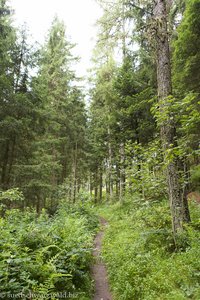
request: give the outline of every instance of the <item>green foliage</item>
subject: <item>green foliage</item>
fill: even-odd
[[[91,119],[89,125],[89,139],[91,144],[90,161],[89,165],[91,174],[91,188],[95,190],[95,198],[98,193],[97,189],[106,186],[106,195],[109,199],[108,190],[112,198],[114,188],[117,198],[122,195],[128,183],[132,181],[134,186],[139,176],[137,165],[144,163],[139,161],[139,154],[137,157],[137,144],[142,145],[147,145],[148,141],[152,141],[153,132],[155,128],[155,124],[150,109],[152,104],[149,100],[154,94],[154,89],[149,86],[148,75],[144,75],[144,70],[142,64],[136,68],[137,62],[135,56],[126,54],[120,67],[116,66],[110,53],[105,64],[104,62],[97,71],[91,95],[90,115]],[[140,191],[141,186],[137,185]]]
[[[188,93],[181,101],[177,102],[176,110],[178,118],[177,117],[179,124],[178,132],[180,135],[179,144],[180,142],[180,148],[185,155],[192,158],[192,157],[200,155],[199,154],[199,141],[200,135],[199,131],[200,121],[200,106],[199,95],[196,93]]]
[[[24,199],[23,193],[18,189],[20,188],[13,188],[15,189],[10,189],[5,191],[1,191],[0,194],[0,201],[4,200],[15,201],[23,201]]]
[[[99,48],[94,59],[97,67],[93,82],[89,119],[86,112],[82,91],[71,65],[78,60],[72,54],[73,44],[67,39],[64,23],[55,18],[49,31],[45,44],[39,52],[27,43],[27,34],[25,30],[17,31],[12,26],[8,1],[0,0],[0,22],[0,198],[3,218],[0,218],[1,233],[0,256],[0,290],[7,300],[10,294],[35,292],[40,296],[56,292],[78,293],[78,299],[88,299],[91,289],[91,282],[89,274],[93,236],[99,222],[92,212],[91,196],[94,189],[96,198],[116,199],[122,200],[125,192],[130,201],[125,201],[124,206],[116,205],[107,209],[105,213],[110,221],[104,243],[104,256],[108,264],[111,283],[117,300],[150,299],[199,299],[199,263],[197,259],[200,253],[198,244],[199,232],[199,208],[192,206],[192,223],[178,239],[179,252],[174,252],[174,242],[172,236],[169,210],[165,202],[156,202],[166,197],[166,187],[164,167],[176,157],[191,164],[191,182],[193,188],[199,189],[199,141],[200,109],[199,105],[200,75],[199,19],[200,5],[199,0],[188,0],[183,20],[178,30],[178,36],[173,45],[173,75],[175,96],[171,96],[152,107],[152,103],[155,98],[156,83],[155,60],[145,35],[145,27],[151,17],[153,8],[152,1],[136,1],[129,3],[120,0],[113,3],[99,1],[104,9],[104,14],[100,21],[102,31],[99,35]],[[153,115],[159,126],[167,122],[176,127],[177,135],[163,155]],[[18,207],[23,205],[32,207],[36,205],[37,213],[26,209],[24,213],[9,208]],[[124,52],[120,67],[114,60],[116,48]],[[133,51],[135,44],[132,39],[133,31],[140,46],[139,51]],[[181,179],[181,184],[185,188],[190,179],[184,174]],[[133,192],[139,193],[141,199],[132,199]],[[84,190],[86,182],[90,189],[90,195]],[[77,205],[66,204],[68,200],[77,201]],[[50,217],[41,208],[46,207]],[[58,297],[49,295],[50,300]],[[163,156],[167,159],[163,163]]]
[[[186,8],[183,19],[178,29],[178,37],[174,44],[174,53],[173,57],[174,65],[174,81],[178,94],[184,95],[185,92],[200,92],[200,84],[199,86],[200,78],[200,70],[199,57],[200,53],[199,36],[199,30],[200,22],[199,18],[200,8],[200,4],[199,0],[187,0],[186,3]]]
[[[25,199],[23,194],[22,191],[19,190],[19,188],[15,188],[4,191],[0,191],[0,214],[2,217],[5,213],[7,209],[10,209],[14,207],[21,208],[23,207],[24,201]]]
[[[18,32],[12,27],[11,23],[10,16],[1,16],[0,20],[1,24],[0,40],[1,47],[1,56],[0,87],[0,104],[1,108],[0,113],[0,157],[1,167],[0,172],[2,189],[8,189],[14,186],[22,186],[21,182],[22,174],[18,171],[23,164],[28,162],[26,161],[32,154],[31,144],[34,139],[35,127],[36,121],[37,119],[34,106],[34,101],[30,91],[30,81],[31,77],[29,73],[31,68],[33,71],[36,58],[36,51],[34,46],[28,45],[27,40],[27,33],[25,29]],[[1,1],[1,4],[5,3],[8,1]],[[2,25],[3,21],[7,24]]]
[[[125,141],[130,140],[145,144],[152,138],[154,127],[154,122],[152,116],[150,112],[151,104],[148,100],[151,99],[155,92],[151,86],[149,86],[148,77],[143,75],[144,70],[143,66],[139,66],[137,70],[136,65],[136,60],[135,56],[128,55],[124,58],[122,66],[117,69],[116,75],[113,79],[113,84],[117,97],[115,101],[115,111],[113,111],[115,118],[115,125],[116,129],[115,130],[119,140]]]
[[[106,206],[100,209],[100,213],[106,217],[109,223],[104,240],[103,249],[103,255],[108,267],[108,272],[112,290],[116,299],[123,300],[137,300],[142,299],[147,300],[170,299],[179,299],[183,300],[190,299],[198,300],[200,296],[199,273],[200,264],[198,258],[200,254],[199,239],[199,232],[195,224],[199,223],[200,208],[196,205],[192,205],[191,210],[194,223],[188,226],[186,232],[182,235],[182,240],[186,244],[178,252],[174,252],[174,244],[171,227],[171,222],[168,211],[169,209],[166,202],[145,202],[137,198],[130,197],[123,205]]]
[[[81,175],[84,165],[86,138],[85,140],[86,114],[82,91],[77,85],[78,79],[72,69],[72,64],[76,62],[77,58],[73,56],[71,52],[74,46],[66,37],[66,31],[64,23],[56,17],[53,21],[45,44],[41,51],[41,55],[39,63],[39,71],[33,82],[33,92],[39,105],[38,113],[40,117],[40,126],[34,146],[34,152],[27,171],[30,177],[30,183],[28,184],[29,194],[36,190],[39,198],[43,198],[50,197],[56,191],[56,187],[66,182],[73,185],[71,188],[76,189],[76,182]],[[70,193],[68,188],[68,195],[69,197],[77,191]]]
[[[192,92],[181,98],[181,99],[170,96],[163,100],[165,101],[160,101],[160,105],[154,104],[151,110],[159,126],[168,122],[173,121],[173,125],[176,130],[176,139],[168,146],[168,150],[165,154],[165,163],[166,165],[170,162],[177,156],[180,160],[186,160],[193,165],[195,157],[199,157],[199,128],[200,112],[199,97],[197,93],[192,93]]]
[[[97,219],[93,218],[93,224],[90,223],[91,216],[87,209],[82,208],[76,209],[75,207],[71,208],[63,204],[54,217],[49,218],[44,210],[38,218],[35,213],[27,210],[23,213],[16,210],[7,211],[5,218],[0,220],[1,229],[0,280],[0,292],[8,299],[10,294],[17,294],[22,293],[27,295],[31,292],[39,295],[50,294],[58,292],[80,294],[80,299],[88,298],[91,291],[91,282],[89,274],[90,265],[92,258],[91,249],[92,251],[93,235],[97,226]]]
[[[0,18],[0,70],[0,178],[0,187],[3,191],[13,187],[20,187],[26,199],[26,205],[36,206],[38,211],[44,206],[45,199],[55,195],[57,186],[68,179],[77,188],[76,182],[82,175],[85,164],[86,141],[85,137],[86,115],[82,92],[80,88],[76,86],[77,79],[70,66],[78,60],[71,53],[71,49],[75,46],[67,40],[64,23],[55,18],[45,44],[39,52],[34,46],[27,43],[27,29],[16,30],[12,27],[10,14],[2,14]],[[8,11],[7,1],[0,1],[0,9]],[[74,179],[74,168],[76,175]]]
[[[164,174],[164,164],[162,160],[162,152],[160,142],[159,140],[155,140],[144,147],[140,144],[134,143],[127,144],[126,147],[127,165],[130,164],[128,168],[127,169],[127,173],[128,177],[127,181],[129,184],[129,188],[127,188],[127,193],[140,193],[143,199],[161,199],[167,195],[167,191],[166,182]],[[130,163],[130,158],[132,158],[133,162],[131,165]]]
[[[198,166],[193,167],[191,171],[191,183],[194,189],[195,189],[199,190],[200,188],[200,165],[196,165]]]

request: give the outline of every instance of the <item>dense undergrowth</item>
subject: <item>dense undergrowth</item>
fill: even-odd
[[[109,221],[109,225],[104,239],[103,250],[103,256],[108,266],[108,272],[113,293],[116,300],[173,300],[200,299],[200,246],[199,242],[200,234],[200,224],[199,220],[200,212],[200,207],[196,204],[191,204],[191,211],[193,222],[186,229],[185,234],[181,237],[179,249],[175,249],[171,231],[171,223],[167,201],[159,202],[142,202],[138,199],[129,199],[123,205],[117,204],[109,206],[101,206],[99,213]]]
[[[25,299],[44,299],[58,299],[62,298],[83,300],[84,299],[90,299],[92,288],[90,274],[90,266],[92,258],[92,251],[93,238],[98,224],[98,220],[91,211],[89,207],[84,207],[80,205],[72,206],[63,204],[54,216],[49,217],[44,210],[38,218],[37,213],[30,211],[20,212],[18,209],[8,210],[4,218],[0,218],[1,235],[0,240],[0,297],[4,299],[16,298]]]
[[[200,205],[193,203],[189,204],[193,221],[185,228],[185,232],[180,238],[178,247],[175,247],[171,229],[171,219],[167,201],[143,201],[139,198],[133,196],[124,200],[123,204],[118,203],[110,205],[104,204],[94,208],[89,200],[75,205],[71,205],[62,203],[57,211],[53,216],[49,216],[44,210],[39,216],[33,211],[27,209],[23,212],[17,209],[7,210],[4,217],[0,218],[0,298],[7,299],[15,298],[26,299],[47,299],[56,300],[61,298],[85,300],[91,299],[92,291],[92,279],[90,275],[90,268],[92,261],[93,238],[98,228],[98,221],[97,214],[103,216],[110,222],[106,230],[103,245],[103,257],[108,267],[108,272],[114,299],[119,300],[182,300],[191,299],[196,300],[200,299],[200,247],[199,243],[200,233]]]

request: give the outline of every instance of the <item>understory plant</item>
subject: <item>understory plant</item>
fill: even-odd
[[[49,217],[45,211],[42,211],[39,218],[35,212],[27,209],[24,213],[16,209],[8,210],[3,218],[0,219],[1,234],[0,241],[0,295],[5,299],[12,297],[21,295],[22,299],[30,299],[31,295],[35,295],[40,299],[45,295],[46,299],[59,299],[59,295],[74,299],[89,299],[92,288],[90,274],[90,266],[92,259],[93,236],[97,227],[97,219],[94,215],[92,224],[90,222],[91,218],[89,210],[78,205],[72,208],[70,206],[63,203],[57,212],[53,217]]]

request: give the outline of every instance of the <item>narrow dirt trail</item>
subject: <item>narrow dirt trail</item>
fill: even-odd
[[[96,236],[94,242],[95,250],[93,251],[93,255],[95,259],[95,263],[92,268],[92,275],[94,280],[95,286],[95,291],[94,295],[93,300],[111,300],[113,299],[109,289],[109,286],[107,277],[107,273],[105,264],[102,262],[101,258],[102,240],[104,233],[104,228],[107,224],[107,221],[101,217],[100,216],[100,221],[102,228],[102,229]]]

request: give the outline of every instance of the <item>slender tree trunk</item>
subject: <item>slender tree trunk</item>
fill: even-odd
[[[53,189],[54,187],[54,190],[57,185],[57,175],[55,169],[53,169],[51,173],[51,182]],[[57,156],[56,152],[55,145],[53,145],[52,150],[52,156],[55,162],[56,160],[57,162]]]
[[[6,142],[6,143],[4,156],[2,166],[1,180],[2,188],[5,189],[7,188],[6,185],[7,172],[7,168],[9,157],[9,151],[10,143],[8,139]]]
[[[119,199],[120,193],[120,166],[117,162],[116,167],[116,174],[117,176],[115,186],[116,184],[116,199]]]
[[[89,188],[90,196],[92,196],[93,190],[93,179],[92,181],[93,177],[91,172],[90,174],[89,179]]]
[[[15,148],[16,140],[14,136],[12,143],[11,144],[10,154],[9,157],[8,170],[7,174],[6,183],[7,188],[9,188],[10,184],[11,175],[13,164],[14,158]]]
[[[112,165],[112,149],[111,140],[110,142],[111,136],[110,127],[108,127],[108,136],[109,140],[108,145],[108,165],[109,181],[109,196],[111,200],[113,197],[113,182]]]
[[[103,185],[103,172],[102,167],[101,165],[99,172],[99,201],[101,202],[102,201],[102,197]]]
[[[69,197],[70,203],[72,201],[73,203],[73,181],[72,183],[73,179],[71,175],[70,178],[71,179],[69,185]]]
[[[119,181],[120,180],[116,179],[115,184],[115,188],[116,194],[115,192],[116,196],[117,201],[119,199],[119,195],[120,189]]]
[[[180,173],[181,171],[183,174],[183,184],[182,193],[183,211],[183,217],[185,222],[188,223],[191,221],[189,209],[187,197],[188,193],[189,195],[190,189],[189,170],[188,165],[186,159],[181,159],[183,160],[179,160]]]
[[[137,176],[137,180],[139,181],[140,189],[139,187],[139,192],[142,196],[144,200],[144,192],[142,180],[142,166],[143,162],[140,154],[139,152],[136,157],[137,157],[137,169],[138,173]],[[135,127],[136,137],[136,141],[139,147],[140,143],[139,126],[139,115],[137,112],[137,117],[135,119]]]
[[[98,188],[99,187],[95,186],[94,195],[94,199],[95,205],[98,201]]]
[[[126,27],[125,29],[126,21],[125,6],[125,1],[123,0],[122,3],[122,46],[123,58],[127,57],[126,56]]]
[[[155,3],[154,14],[156,25],[156,33],[157,59],[157,74],[158,96],[159,101],[160,105],[160,112],[161,114],[165,113],[168,108],[169,102],[167,101],[167,97],[172,94],[171,75],[170,53],[169,48],[169,44],[167,22],[168,13],[167,12],[167,6],[169,3],[165,0],[156,0]],[[167,177],[168,189],[172,219],[172,227],[174,235],[175,243],[177,233],[183,229],[183,206],[180,187],[177,162],[177,158],[170,158],[170,162],[167,163]],[[167,161],[167,153],[173,149],[176,138],[176,134],[174,122],[172,116],[168,114],[166,120],[162,121],[160,135],[161,133],[161,137],[165,159]]]
[[[109,180],[107,175],[107,178],[106,178],[106,200],[109,200],[109,191],[110,191],[110,188],[109,188]],[[108,174],[107,174],[108,175]]]
[[[126,179],[125,170],[125,148],[124,143],[121,143],[120,146],[120,202],[123,202],[123,198],[125,190],[125,183]]]
[[[79,194],[81,187],[81,181],[79,177],[77,184],[77,190],[78,194]]]
[[[37,214],[40,214],[41,209],[40,196],[38,195],[36,195],[36,210]]]
[[[120,202],[123,202],[123,198],[125,190],[125,183],[126,179],[125,170],[125,147],[124,142],[121,142],[120,145],[120,175],[119,192],[119,196]],[[126,20],[125,5],[125,1],[123,0],[122,3],[122,49],[123,59],[125,60],[127,54],[126,45]]]
[[[67,177],[67,164],[68,160],[66,154],[64,153],[67,153],[67,148],[66,150],[65,146],[63,146],[63,157],[64,155],[62,162],[62,170],[61,179],[61,183],[63,183]]]
[[[94,185],[95,185],[94,192],[94,202],[97,203],[98,201],[98,167],[97,167],[95,172]]]
[[[73,203],[75,203],[76,199],[77,183],[77,162],[78,148],[78,144],[76,140],[76,142],[74,152],[73,170]]]

